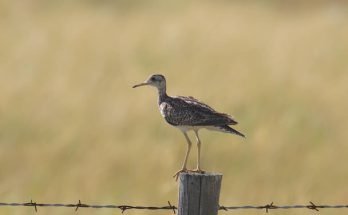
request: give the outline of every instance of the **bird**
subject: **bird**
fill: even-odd
[[[213,130],[231,134],[234,134],[245,138],[245,135],[229,126],[232,125],[236,125],[237,121],[230,115],[225,113],[221,113],[204,103],[190,96],[187,97],[183,96],[168,96],[166,90],[166,79],[164,75],[160,74],[153,74],[145,81],[139,84],[134,85],[133,89],[142,86],[151,86],[157,88],[158,94],[158,106],[161,114],[167,123],[181,130],[187,142],[187,149],[181,169],[175,173],[173,177],[177,180],[180,173],[187,172],[203,173],[206,172],[201,169],[200,159],[201,153],[201,141],[199,137],[198,132],[200,129],[205,128],[209,130]],[[188,131],[193,131],[195,135],[197,144],[197,167],[193,170],[188,170],[186,166],[190,152],[192,143],[188,135]]]

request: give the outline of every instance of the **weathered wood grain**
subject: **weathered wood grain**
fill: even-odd
[[[191,173],[180,173],[179,184],[179,194],[178,215],[218,215],[220,189],[222,178],[222,174],[216,173],[207,173],[203,174]]]

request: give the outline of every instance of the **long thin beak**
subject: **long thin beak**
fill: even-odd
[[[132,88],[134,88],[142,86],[149,85],[149,83],[143,82],[145,83],[141,83],[133,86]]]

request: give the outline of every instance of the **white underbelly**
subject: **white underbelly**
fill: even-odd
[[[191,131],[189,130],[198,131],[200,129],[204,128],[209,129],[210,126],[184,126],[180,125],[182,126],[174,126],[184,132]]]
[[[223,132],[227,132],[217,127],[211,126],[173,126],[179,129],[184,132],[187,132],[192,130],[194,131],[198,131],[200,129],[204,128],[210,130]]]

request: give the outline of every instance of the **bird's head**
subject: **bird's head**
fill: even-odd
[[[164,76],[160,74],[155,74],[153,75],[152,75],[144,82],[133,86],[133,88],[149,85],[158,88],[160,90],[165,90],[166,86],[166,80]]]

